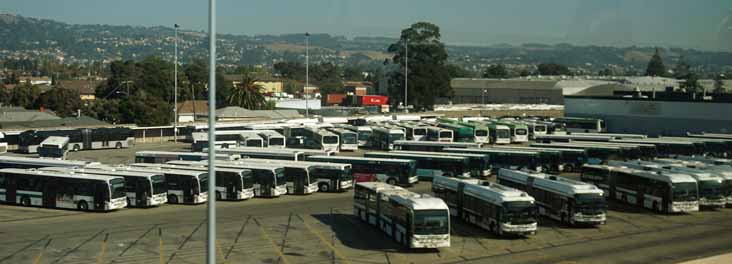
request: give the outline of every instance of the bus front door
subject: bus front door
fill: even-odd
[[[193,187],[194,189],[193,183],[194,182],[189,179],[181,181],[181,186],[183,193],[183,203],[193,203]]]
[[[141,180],[137,180],[136,183],[135,193],[136,199],[135,197],[136,202],[135,206],[139,206],[137,207],[143,206],[147,204],[148,197],[148,193],[152,194],[152,190],[148,190],[150,183],[150,182],[145,181]]]
[[[51,208],[55,208],[56,206],[57,190],[59,186],[58,185],[56,180],[55,179],[51,179],[44,185],[43,192],[43,203],[44,207]]]

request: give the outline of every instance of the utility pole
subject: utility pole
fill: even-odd
[[[306,83],[304,89],[305,100],[306,108],[306,118],[309,119],[309,100],[308,96],[309,84],[309,41],[310,35],[307,31],[305,34],[306,40],[305,38],[306,46]]]
[[[407,113],[409,112],[408,107],[408,49],[409,45],[408,43],[409,39],[405,38],[405,74],[404,83],[405,81],[404,88],[404,102],[405,112]]]
[[[174,25],[175,38],[174,43],[174,101],[174,106],[173,110],[174,114],[174,127],[173,125],[174,133],[174,142],[177,142],[177,121],[178,117],[177,112],[178,111],[177,106],[177,101],[178,79],[178,30],[179,26],[176,22]]]
[[[208,135],[209,142],[208,151],[208,176],[208,180],[207,219],[207,255],[206,259],[208,264],[216,264],[216,201],[215,197],[216,189],[216,174],[214,158],[215,156],[215,129],[216,119],[215,115],[216,105],[216,0],[209,0],[209,84]]]

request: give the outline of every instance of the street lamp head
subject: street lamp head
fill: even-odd
[[[176,28],[179,28],[180,26],[180,25],[176,23],[177,24],[174,24],[175,29]]]
[[[309,31],[308,33],[307,31],[305,34],[306,37],[309,37],[310,35]]]

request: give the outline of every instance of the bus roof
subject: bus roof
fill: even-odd
[[[478,148],[482,145],[478,143],[462,142],[447,142],[425,141],[421,141],[401,140],[394,141],[394,145],[403,145],[426,146],[447,146],[451,147],[474,148]]]
[[[468,158],[466,157],[447,155],[442,155],[438,156],[427,154],[419,154],[405,153],[383,152],[368,152],[363,155],[366,157],[373,156],[390,157],[394,157],[404,159],[424,158],[442,160],[464,161]]]
[[[537,173],[504,169],[500,169],[499,172],[498,177],[503,178],[507,178],[512,180],[519,181],[523,184],[527,183],[529,177],[533,178],[533,186],[548,190],[559,192],[567,195],[584,194],[603,194],[603,191],[596,186],[595,185],[579,181],[572,180],[558,176],[541,173]]]
[[[289,164],[293,163],[306,164],[314,166],[329,168],[333,168],[344,169],[351,166],[350,164],[340,163],[321,162],[309,161],[303,161],[281,160],[265,159],[251,158],[245,158],[238,161],[252,161],[268,163],[283,164]]]
[[[352,160],[357,161],[370,161],[380,162],[403,163],[410,163],[414,160],[402,159],[378,158],[358,157],[335,156],[327,156],[317,155],[315,156],[311,156],[308,158],[316,159],[335,160],[344,161],[348,161]]]
[[[141,172],[158,173],[180,175],[189,176],[198,178],[202,176],[207,176],[207,172],[197,172],[193,171],[179,170],[167,169],[158,167],[156,168],[152,167],[146,168],[126,166],[115,166],[117,167],[109,166],[98,166],[97,168],[105,170],[118,171],[126,171]]]
[[[640,161],[626,162],[610,161],[608,165],[615,166],[620,166],[627,167],[639,170],[650,170],[657,171],[668,172],[676,174],[684,174],[690,176],[695,179],[699,181],[717,180],[721,180],[721,178],[711,172],[706,172],[699,170],[688,168],[680,164],[675,165],[667,163],[651,162]]]
[[[162,173],[156,172],[147,172],[125,171],[121,171],[107,170],[96,168],[76,168],[54,167],[46,167],[39,170],[47,170],[67,172],[83,173],[88,174],[103,175],[114,176],[131,177],[150,178],[150,177],[163,175]]]
[[[153,157],[161,155],[175,156],[179,156],[183,155],[185,156],[189,156],[208,157],[208,153],[200,152],[182,152],[162,151],[137,151],[134,156],[143,157]],[[225,154],[216,154],[217,159],[218,158],[230,158],[230,156]]]
[[[617,171],[628,174],[641,177],[670,183],[697,182],[694,178],[686,174],[670,173],[654,172],[634,169],[626,167],[606,165],[584,165],[583,167],[593,168],[606,170],[613,171]]]
[[[0,156],[0,164],[21,164],[28,165],[35,164],[41,167],[84,167],[95,164],[101,164],[96,162],[83,161],[71,160],[63,160],[47,159],[31,157],[2,156]]]
[[[204,171],[208,172],[206,166],[190,165],[180,165],[164,163],[164,164],[139,163],[138,163],[133,163],[128,166],[134,167],[155,168],[178,170],[183,170]],[[241,170],[229,168],[217,168],[215,172],[222,171],[234,173],[240,173],[247,169],[241,169]]]
[[[69,143],[69,137],[53,136],[49,136],[51,137],[48,137],[40,143],[41,146],[46,145],[64,146],[65,145]]]
[[[107,182],[113,179],[123,179],[122,177],[99,175],[93,174],[79,173],[65,172],[44,170],[30,169],[26,169],[8,168],[6,169],[0,169],[0,173],[8,173],[28,175],[33,175],[55,177],[68,178],[79,179],[98,180]]]
[[[490,202],[498,204],[499,203],[513,201],[529,201],[533,202],[535,199],[527,194],[526,192],[494,183],[486,182],[482,182],[474,180],[466,180],[449,177],[439,176],[433,176],[433,184],[448,186],[457,191],[458,184],[463,183],[464,184],[464,192],[477,198]]]
[[[531,143],[530,146],[533,147],[558,147],[562,148],[563,147],[569,147],[569,148],[573,147],[585,149],[591,148],[598,149],[602,149],[619,150],[623,149],[619,146],[615,146],[595,145],[583,144],[565,143],[561,143],[554,142],[550,143]]]
[[[499,149],[483,148],[477,149],[479,148],[446,148],[442,150],[449,151],[454,151],[458,152],[462,151],[478,153],[500,153],[521,154],[537,155],[540,153],[537,151],[527,151],[521,150]]]
[[[251,169],[260,169],[271,170],[282,169],[285,167],[274,164],[258,164],[244,163],[240,163],[236,161],[216,161],[215,164],[216,167],[233,167]],[[167,164],[181,165],[188,166],[199,166],[208,167],[208,162],[188,161],[171,161],[166,163]]]
[[[394,151],[390,151],[387,153],[393,153],[402,154],[400,153],[408,154],[412,154],[433,155],[441,155],[454,156],[467,157],[478,158],[482,158],[486,157],[486,155],[477,153],[467,153],[445,152],[437,152],[415,151],[407,151],[398,150]]]
[[[495,145],[497,146],[492,146],[489,148],[498,149],[507,149],[514,150],[535,151],[547,151],[568,152],[579,152],[583,153],[586,151],[581,149],[561,148],[552,148],[532,147],[510,146],[505,146]]]

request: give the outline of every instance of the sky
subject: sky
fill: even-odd
[[[217,26],[220,33],[255,35],[310,32],[347,36],[374,36],[397,37],[402,29],[415,22],[426,21],[440,25],[444,41],[451,44],[478,45],[537,43],[555,44],[560,43],[623,46],[633,45],[696,48],[711,50],[732,49],[732,4],[732,0],[498,0],[217,0]],[[175,23],[192,30],[207,30],[208,20],[208,0],[2,0],[0,11],[24,16],[51,19],[74,24],[109,24],[114,25],[171,26]]]

